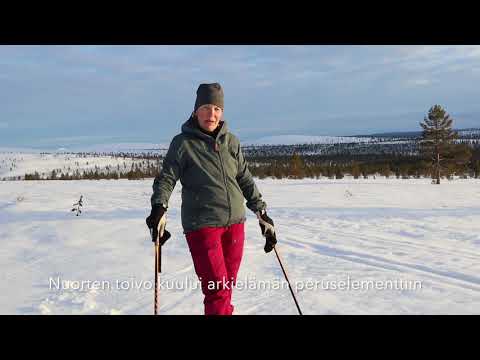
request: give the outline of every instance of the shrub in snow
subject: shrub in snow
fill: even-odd
[[[73,204],[73,207],[71,211],[74,212],[76,211],[76,216],[80,216],[78,215],[82,212],[80,208],[83,206],[83,196],[82,194],[78,202]]]

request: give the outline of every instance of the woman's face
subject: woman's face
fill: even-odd
[[[204,130],[211,132],[215,130],[218,126],[220,121],[223,114],[223,110],[219,107],[215,105],[207,104],[209,105],[203,105],[197,109],[196,115],[197,115],[199,126]]]

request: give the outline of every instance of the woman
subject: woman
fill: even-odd
[[[247,207],[257,215],[262,234],[266,239],[265,252],[270,252],[277,242],[272,220],[267,216],[265,203],[255,184],[241,150],[239,140],[228,130],[226,121],[222,118],[224,107],[224,96],[222,88],[217,82],[212,84],[202,84],[198,87],[194,110],[188,121],[182,125],[182,132],[173,138],[163,163],[161,172],[154,180],[151,201],[152,208],[150,216],[146,220],[148,227],[153,230],[153,241],[157,238],[161,224],[165,225],[169,199],[178,179],[182,185],[182,196],[181,215],[182,225],[193,261],[196,273],[201,282],[204,299],[204,310],[206,315],[232,315],[234,308],[231,303],[232,289],[236,280],[244,248],[245,198]],[[159,243],[163,245],[170,235],[166,230]]]

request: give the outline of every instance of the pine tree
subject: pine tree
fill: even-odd
[[[76,216],[80,216],[78,215],[83,212],[82,211],[80,208],[83,206],[83,196],[82,194],[78,202],[73,204],[72,212],[76,212]]]
[[[449,153],[444,156],[450,169],[452,174],[456,172],[459,176],[463,174],[467,171],[467,167],[472,157],[472,153],[471,149],[468,145],[464,144],[452,144]]]
[[[265,171],[265,167],[261,165],[252,164],[252,162],[249,167],[252,176],[257,177],[260,179],[262,179],[266,178]]]
[[[351,175],[355,178],[353,179],[357,179],[359,178],[361,173],[360,168],[358,163],[354,162],[352,165],[351,171]]]
[[[281,163],[277,163],[277,161],[274,161],[273,173],[273,177],[277,179],[283,179],[284,175],[283,166]]]
[[[360,172],[364,179],[368,179],[368,176],[370,172],[370,169],[368,165],[366,164],[362,164],[360,167]]]
[[[342,170],[340,166],[335,166],[335,179],[342,179],[344,176]]]
[[[303,179],[305,176],[305,167],[303,162],[300,156],[295,152],[294,152],[291,158],[290,163],[289,175],[290,175],[295,179]]]
[[[474,176],[475,178],[479,178],[480,176],[480,160],[476,160],[473,164],[473,170]]]
[[[380,169],[380,175],[386,177],[384,178],[389,178],[391,174],[391,171],[390,166],[387,162],[386,164],[382,164],[381,168]]]
[[[441,171],[442,167],[442,162],[450,151],[452,141],[458,137],[457,133],[452,130],[452,126],[453,120],[440,105],[435,105],[428,111],[428,116],[424,118],[424,122],[420,124],[423,129],[422,138],[422,151],[431,158],[435,176],[436,178],[436,184],[440,184]]]

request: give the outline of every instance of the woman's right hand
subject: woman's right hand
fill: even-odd
[[[167,209],[161,205],[157,205],[152,207],[150,215],[146,219],[146,223],[148,227],[151,230],[152,240],[155,243],[157,239],[160,235],[159,241],[162,246],[172,235],[165,229],[166,223],[166,213]]]

